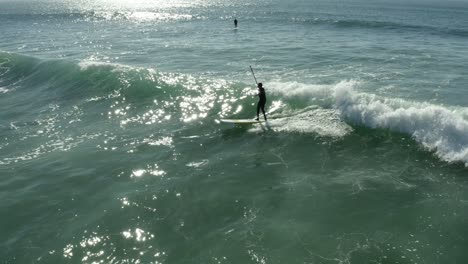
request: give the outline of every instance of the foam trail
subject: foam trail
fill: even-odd
[[[396,131],[410,134],[414,139],[422,144],[427,148],[436,152],[439,157],[444,160],[450,162],[462,161],[468,167],[468,123],[460,109],[450,109],[446,107],[434,105],[427,103],[412,102],[398,99],[381,98],[375,95],[355,92],[353,88],[356,82],[340,82],[334,89],[333,95],[335,102],[335,106],[341,113],[344,118],[356,124],[361,124],[373,128],[384,128]]]
[[[269,82],[267,89],[273,94],[281,94],[283,98],[294,99],[300,98],[304,101],[312,100],[326,106],[320,107],[316,105],[312,105],[305,107],[299,105],[292,109],[283,106],[281,100],[281,114],[277,115],[274,114],[274,118],[269,120],[269,128],[278,131],[304,133],[313,133],[320,136],[336,138],[341,138],[352,132],[352,128],[340,119],[340,112],[336,109],[329,109],[332,104],[332,86],[328,85],[305,84],[297,82]],[[253,127],[251,131],[256,131],[261,130],[257,127]]]

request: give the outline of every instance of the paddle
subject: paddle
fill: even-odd
[[[253,70],[251,66],[249,66],[251,70],[253,76],[256,84],[258,85],[258,83]]]

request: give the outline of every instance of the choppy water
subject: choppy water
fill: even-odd
[[[3,263],[463,263],[467,262],[468,206],[468,120],[467,85],[468,3],[416,1],[389,3],[385,1],[282,1],[276,0],[200,1],[79,1],[0,1],[0,258]],[[256,92],[249,65],[266,87],[270,117],[268,124],[234,128],[217,122],[221,118],[250,118],[255,116]],[[233,17],[239,19],[239,28],[233,29]]]

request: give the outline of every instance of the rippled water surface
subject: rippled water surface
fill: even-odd
[[[0,1],[0,259],[5,263],[452,263],[466,262],[468,205],[468,131],[467,76],[468,4],[463,1],[436,2],[424,1],[279,1],[275,0],[211,1]],[[266,86],[269,122],[245,126],[231,126],[218,121],[222,118],[255,118],[257,97],[251,65],[257,78]],[[234,29],[233,18],[240,22]]]

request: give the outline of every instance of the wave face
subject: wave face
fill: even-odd
[[[43,61],[29,57],[3,53],[0,58],[1,72],[0,84],[4,98],[5,120],[10,121],[10,126],[16,128],[18,124],[16,115],[8,116],[9,108],[14,109],[19,104],[22,111],[29,112],[45,111],[52,105],[75,105],[92,108],[95,112],[81,113],[81,115],[95,116],[104,114],[121,126],[182,122],[188,123],[197,121],[207,123],[218,118],[234,116],[256,115],[249,105],[252,101],[249,97],[256,93],[245,84],[179,74],[162,73],[153,69],[137,68],[122,65],[84,61],[77,63],[61,61]],[[435,152],[438,157],[447,162],[461,162],[468,164],[468,133],[467,109],[460,107],[447,107],[395,98],[388,98],[354,90],[361,85],[356,81],[343,81],[330,85],[311,85],[298,83],[270,82],[270,90],[273,100],[270,109],[274,118],[271,122],[271,127],[277,131],[307,133],[340,138],[347,135],[353,131],[352,126],[363,126],[374,129],[384,129],[409,135],[427,149]],[[34,103],[29,104],[25,102],[35,97]],[[67,120],[71,122],[79,120]]]

